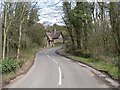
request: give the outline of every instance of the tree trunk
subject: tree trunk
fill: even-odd
[[[113,37],[115,41],[116,49],[119,62],[120,64],[120,25],[119,27],[120,19],[120,11],[118,10],[120,10],[119,6],[117,2],[111,2],[110,5],[110,20],[112,28],[113,36]]]
[[[2,59],[5,59],[5,55],[6,47],[6,36],[7,38],[6,32],[6,28],[7,24],[6,26],[7,22],[7,1],[5,4],[5,9],[4,22],[3,35],[4,33],[3,42],[3,46]]]
[[[72,48],[70,49],[75,50],[75,45],[74,38],[72,32],[72,26],[68,27],[67,28],[68,32],[72,43]]]
[[[6,40],[7,44],[6,47],[7,45],[6,52],[6,57],[9,58],[9,38],[7,36],[7,42]]]
[[[87,25],[87,21],[85,21],[84,26],[84,35],[85,39],[85,43],[84,46],[86,51],[87,49],[88,42],[87,44],[88,41],[87,36],[88,36],[87,33],[87,29],[88,29]]]
[[[81,46],[81,35],[79,30],[79,26],[74,25],[76,37],[77,44],[77,48],[79,49],[83,48]]]
[[[0,59],[2,59],[2,19],[0,15]]]
[[[25,8],[24,5],[24,4],[20,6],[23,7],[22,12],[22,16],[21,14],[20,20],[19,33],[18,43],[17,52],[16,58],[19,59],[20,53],[21,42],[22,34],[22,25],[24,21],[25,17],[24,15],[26,14]]]
[[[5,59],[6,52],[6,48],[7,38],[7,34],[10,26],[12,22],[12,20],[11,20],[7,20],[7,16],[8,16],[12,19],[13,17],[13,13],[10,14],[10,17],[7,13],[8,9],[7,1],[5,4],[5,11],[4,18],[4,22],[3,35],[3,49],[2,58]],[[9,6],[9,8],[10,8],[10,7]],[[8,23],[7,24],[7,22],[8,22]]]
[[[16,58],[19,59],[20,53],[21,42],[22,34],[22,21],[21,21],[19,29],[19,34],[18,45],[17,54]]]

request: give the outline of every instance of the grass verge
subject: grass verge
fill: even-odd
[[[87,64],[99,70],[103,71],[108,72],[109,75],[110,73],[110,77],[111,75],[114,79],[118,79],[120,76],[120,71],[118,70],[118,66],[114,65],[116,64],[108,63],[107,61],[107,63],[101,60],[97,61],[90,59],[76,56],[68,56],[71,58],[76,60]]]
[[[98,70],[106,73],[110,76],[112,76],[110,77],[118,81],[120,80],[120,71],[117,65],[114,64],[109,62],[106,62],[102,60],[94,60],[89,58],[85,58],[78,56],[74,56],[67,53],[66,54],[64,49],[60,49],[56,51],[57,53],[61,55],[69,58],[73,60],[75,60],[88,65]]]

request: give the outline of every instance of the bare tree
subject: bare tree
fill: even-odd
[[[4,13],[4,17],[3,26],[4,24],[3,31],[3,35],[4,33],[3,37],[4,35],[3,40],[3,49],[2,58],[5,59],[6,47],[7,34],[9,30],[11,24],[13,20],[13,15],[14,17],[13,10],[14,6],[11,5],[13,4],[6,2],[5,3]]]
[[[26,9],[28,4],[22,3],[20,7],[20,11],[22,12],[20,16],[20,21],[19,30],[19,34],[18,43],[17,54],[16,58],[18,59],[20,55],[20,49],[21,45],[22,31],[22,26],[24,21],[26,17],[27,12]]]

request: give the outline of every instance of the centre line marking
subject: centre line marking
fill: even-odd
[[[48,55],[46,55],[50,58],[52,58]]]
[[[57,64],[58,63],[54,58],[53,61]]]
[[[62,81],[62,76],[60,66],[59,69],[59,85],[63,84],[62,83],[62,82],[61,79]]]
[[[57,64],[58,63],[55,59],[51,59]],[[51,58],[48,54],[47,56],[50,58]]]

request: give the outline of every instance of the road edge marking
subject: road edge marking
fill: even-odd
[[[51,59],[57,64],[58,62],[54,59],[52,58],[48,55],[47,56]]]

